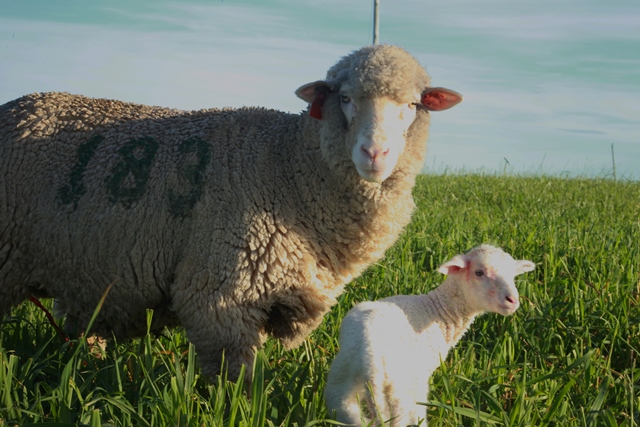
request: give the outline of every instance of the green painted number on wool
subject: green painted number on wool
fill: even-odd
[[[119,159],[116,165],[111,169],[110,174],[104,181],[110,202],[119,203],[128,208],[144,194],[159,145],[155,139],[150,137],[142,137],[129,140],[117,151]],[[205,179],[205,171],[211,156],[211,146],[201,138],[192,138],[183,141],[178,148],[178,152],[183,159],[180,163],[178,169],[179,179],[186,183],[183,193],[169,189],[167,194],[169,205],[169,210],[175,218],[184,218],[191,211],[202,195]],[[73,210],[77,209],[78,203],[87,191],[84,181],[84,175],[91,160],[104,139],[103,135],[97,135],[77,147],[77,161],[71,171],[68,184],[58,188],[57,199],[64,205],[73,204]],[[193,157],[195,161],[188,161]]]
[[[148,137],[141,137],[129,141],[117,151],[121,158],[112,170],[112,176],[106,179],[105,183],[109,196],[109,200],[113,203],[119,203],[128,208],[144,194],[152,165],[158,149],[158,143],[154,138]]]
[[[179,153],[186,159],[191,153],[195,154],[196,162],[194,163],[183,162],[180,166],[178,172],[179,177],[187,182],[190,187],[188,191],[183,194],[177,194],[173,189],[169,189],[168,195],[170,211],[175,218],[184,218],[193,208],[201,196],[205,180],[205,170],[209,162],[211,154],[211,147],[207,142],[199,138],[192,138],[182,142],[178,148]]]
[[[102,135],[97,135],[78,146],[77,153],[78,161],[72,168],[68,184],[63,186],[58,189],[58,198],[61,203],[65,205],[73,203],[75,210],[80,199],[86,192],[86,188],[83,179],[87,166],[103,139]]]

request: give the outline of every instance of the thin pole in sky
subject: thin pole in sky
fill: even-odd
[[[374,13],[373,34],[373,44],[378,44],[379,32],[379,0],[374,0]]]

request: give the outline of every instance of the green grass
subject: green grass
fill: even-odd
[[[411,224],[385,258],[350,285],[334,309],[301,348],[287,352],[271,340],[257,358],[250,400],[239,381],[234,383],[220,377],[209,384],[200,377],[195,352],[180,328],[131,342],[114,342],[103,355],[80,340],[64,342],[34,305],[25,302],[0,327],[0,426],[48,423],[53,426],[89,425],[192,426],[307,426],[328,424],[322,393],[330,363],[337,350],[337,336],[341,318],[358,301],[429,291],[443,279],[435,270],[445,260],[482,242],[497,244],[516,257],[535,261],[537,269],[518,278],[522,307],[510,318],[489,314],[480,318],[433,376],[428,405],[430,426],[640,426],[640,422],[640,183],[538,177],[460,176],[421,176],[414,193],[418,207]]]

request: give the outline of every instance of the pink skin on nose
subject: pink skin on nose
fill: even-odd
[[[386,150],[380,149],[376,149],[372,147],[368,148],[363,145],[362,147],[361,145],[361,151],[362,149],[364,155],[371,159],[374,163],[378,158],[383,158],[387,156],[389,152],[389,151],[388,147]]]

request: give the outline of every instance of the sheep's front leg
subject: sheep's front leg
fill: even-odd
[[[324,316],[330,309],[335,300],[322,292],[322,288],[306,287],[294,288],[278,291],[265,306],[265,311],[268,315],[265,327],[265,332],[281,341],[285,348],[291,349],[300,345],[308,335],[320,325]]]
[[[223,307],[213,304],[197,304],[187,313],[178,313],[182,323],[186,329],[189,340],[194,344],[199,357],[202,373],[209,378],[213,378],[221,372],[223,359],[227,368],[228,379],[233,381],[237,379],[244,364],[245,368],[245,382],[250,383],[254,358],[257,351],[263,344],[266,338],[261,326],[263,321],[264,313],[256,308],[249,306],[242,306]]]

